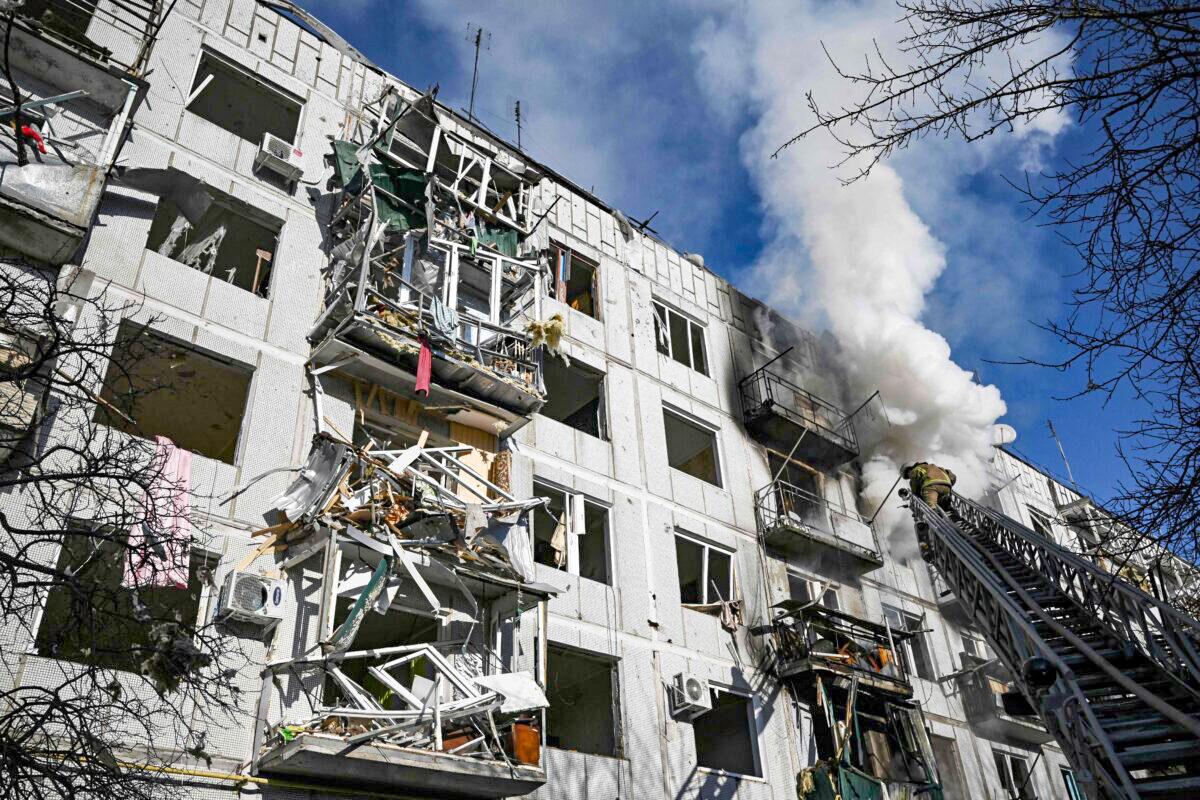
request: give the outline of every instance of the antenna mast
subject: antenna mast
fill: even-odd
[[[1078,486],[1073,476],[1071,468],[1064,449],[1053,425],[1052,421],[1048,419],[1047,423],[1050,433],[1058,448],[1066,469],[1069,480],[1071,481],[1072,487],[1078,491]]]
[[[474,46],[475,50],[473,74],[472,79],[468,115],[471,120],[477,121],[474,115],[474,107],[478,78],[479,57],[483,41],[483,37],[486,31],[482,26],[474,26],[468,23],[468,30],[474,27]],[[488,38],[490,42],[490,32]]]
[[[517,145],[519,150],[522,149],[521,138],[521,132],[522,128],[521,121],[521,103],[519,99],[515,101],[514,111],[517,135]]]

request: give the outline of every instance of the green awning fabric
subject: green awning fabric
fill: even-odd
[[[517,257],[518,235],[516,230],[501,225],[493,226],[485,224],[481,226],[480,242],[491,245],[502,254],[513,258]]]
[[[386,224],[400,231],[425,227],[426,223],[424,211],[426,180],[423,172],[402,168],[382,159],[368,165],[368,170],[372,183],[378,191],[374,192],[381,220]],[[336,180],[349,192],[357,192],[361,187],[361,168],[355,157],[358,147],[355,143],[335,139],[332,143],[333,155],[332,159]]]

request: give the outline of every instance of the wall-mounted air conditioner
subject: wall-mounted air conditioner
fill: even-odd
[[[255,168],[268,170],[282,176],[288,181],[298,180],[303,174],[301,163],[302,151],[290,143],[269,133],[265,133],[259,150],[254,161]]]
[[[684,672],[675,676],[672,713],[675,718],[691,719],[712,710],[712,696],[710,687],[707,679],[691,673]]]
[[[224,579],[219,596],[216,616],[217,620],[231,620],[269,627],[273,627],[282,619],[285,588],[285,581],[243,571],[232,571]]]

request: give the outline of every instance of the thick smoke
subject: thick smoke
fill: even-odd
[[[947,340],[921,323],[928,295],[947,264],[944,248],[907,202],[900,174],[886,164],[876,167],[869,178],[842,188],[831,166],[842,156],[837,144],[822,134],[800,143],[772,161],[770,154],[811,118],[804,93],[811,87],[827,101],[836,101],[845,91],[816,42],[833,42],[841,55],[871,51],[873,38],[895,40],[889,22],[898,15],[894,3],[875,0],[850,6],[821,3],[752,4],[740,7],[738,16],[709,26],[697,44],[703,75],[724,115],[743,112],[752,120],[742,142],[744,161],[756,182],[767,218],[765,253],[743,282],[750,293],[810,324],[827,327],[839,345],[852,397],[865,397],[879,389],[891,424],[865,445],[863,506],[873,508],[883,501],[904,463],[925,458],[955,470],[960,491],[975,495],[985,488],[993,423],[1006,412],[997,387],[977,385],[969,372],[954,364]],[[879,519],[892,553],[903,558],[912,554],[913,540],[898,502],[889,499]]]

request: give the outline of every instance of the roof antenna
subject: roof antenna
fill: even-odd
[[[521,108],[521,102],[519,99],[515,101],[514,112],[517,136],[517,146],[518,150],[522,149],[521,138],[522,127]]]
[[[1071,468],[1063,447],[1054,427],[1052,421],[1048,419],[1047,423],[1050,433],[1058,448],[1066,469],[1068,477],[1074,489],[1078,492],[1078,486],[1073,476]]]
[[[487,33],[487,41],[490,47],[491,34],[485,30],[482,26],[476,26],[468,23],[468,31],[474,30],[474,46],[475,50],[473,74],[472,79],[468,115],[472,121],[477,121],[473,113],[478,79],[478,71],[480,50],[484,42],[484,34]]]

